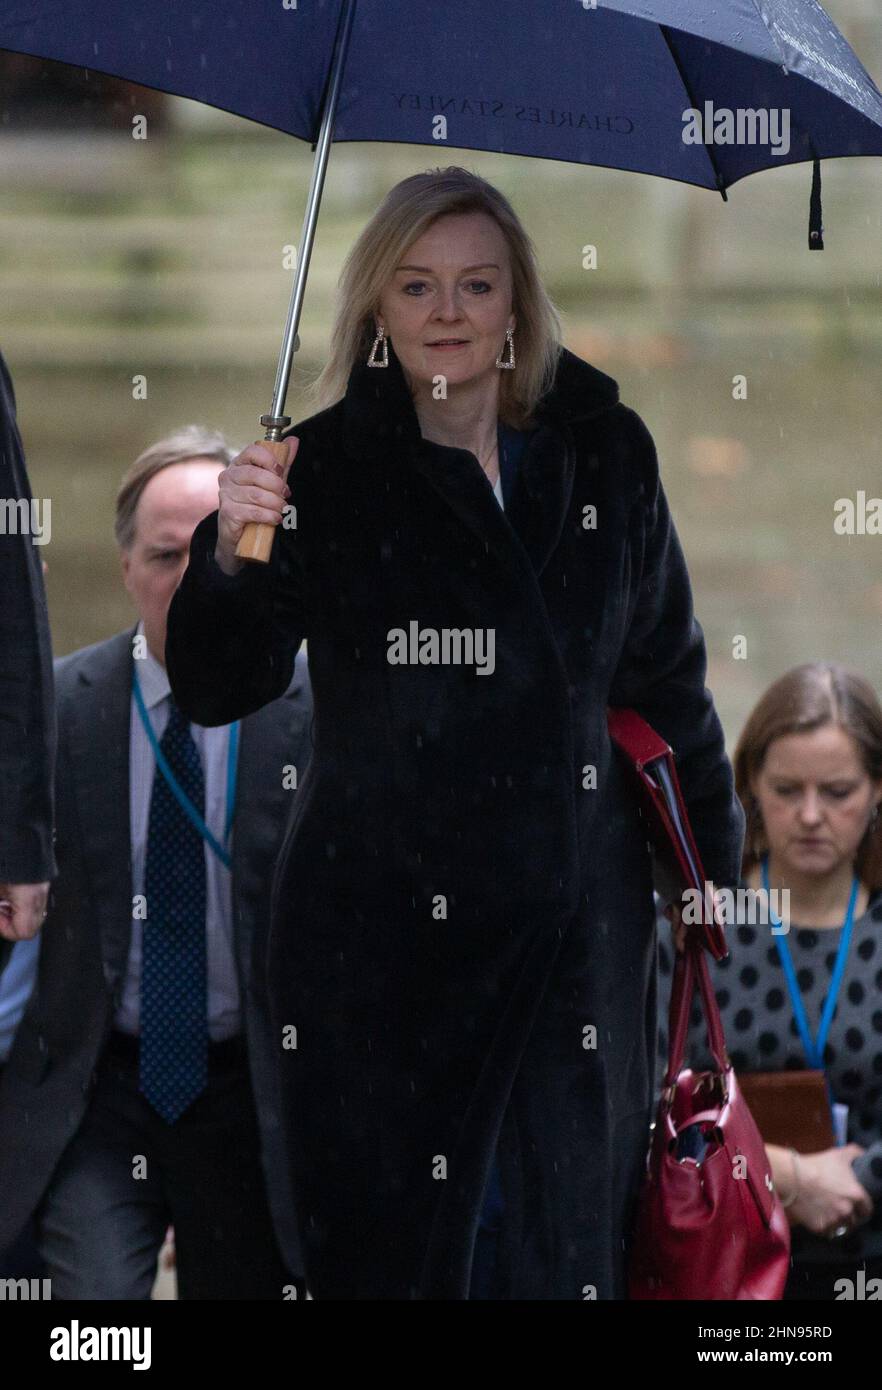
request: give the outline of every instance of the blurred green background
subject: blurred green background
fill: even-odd
[[[752,704],[769,682],[793,664],[813,658],[837,659],[863,672],[882,692],[882,536],[837,536],[832,528],[837,497],[882,496],[882,161],[842,159],[823,164],[824,252],[807,250],[810,164],[767,171],[733,186],[727,204],[711,192],[638,175],[453,149],[378,145],[337,145],[331,155],[287,412],[303,419],[302,382],[319,370],[327,346],[337,276],[348,247],[389,186],[411,172],[454,162],[491,179],[510,197],[534,240],[547,286],[562,311],[566,345],[618,379],[623,400],[641,413],[656,440],[664,480],[692,574],[697,612],[709,647],[709,678],[731,747]],[[258,416],[268,408],[293,272],[283,268],[284,249],[298,241],[312,158],[306,144],[192,103],[41,63],[0,55],[0,346],[12,372],[34,496],[52,500],[52,540],[44,549],[55,651],[60,654],[108,635],[132,621],[112,537],[113,499],[120,475],[143,447],[184,423],[221,428],[236,449],[261,435]],[[826,7],[878,84],[882,81],[882,14],[876,0],[828,0]],[[148,140],[132,139],[131,116],[148,112]],[[582,269],[584,245],[597,246],[598,269]],[[134,375],[147,376],[147,399],[132,399]],[[747,376],[747,399],[733,400],[733,377]],[[732,657],[737,636],[746,637],[747,659]]]

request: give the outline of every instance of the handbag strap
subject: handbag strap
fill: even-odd
[[[669,1039],[667,1068],[664,1083],[666,1092],[675,1085],[684,1062],[691,1010],[697,981],[700,991],[711,1051],[718,1070],[725,1073],[730,1066],[722,1022],[715,994],[711,983],[706,956],[702,945],[694,938],[687,938],[684,950],[676,954],[673,982],[669,1010]]]

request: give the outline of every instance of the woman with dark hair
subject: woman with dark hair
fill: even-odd
[[[769,687],[749,716],[734,754],[737,793],[747,813],[741,889],[767,892],[772,910],[760,926],[757,912],[745,913],[727,929],[731,955],[713,966],[713,977],[733,1066],[738,1074],[822,1070],[843,1129],[842,1142],[806,1154],[791,1145],[766,1144],[775,1182],[791,1223],[793,1267],[784,1298],[832,1299],[849,1287],[838,1279],[882,1278],[882,825],[882,709],[869,683],[835,663],[813,662],[792,669]],[[660,1055],[666,1055],[666,1024],[671,976],[671,950],[660,940]],[[695,1007],[690,1034],[690,1061],[701,1069],[712,1067],[700,1008]]]
[[[506,198],[475,174],[455,167],[416,175],[394,186],[358,238],[345,264],[329,360],[314,390],[318,412],[294,427],[282,468],[260,444],[247,447],[221,478],[219,512],[196,529],[187,572],[171,606],[166,662],[176,700],[200,724],[227,723],[284,691],[305,638],[315,699],[314,750],[276,876],[269,982],[278,1032],[291,1158],[311,1291],[316,1298],[573,1299],[620,1297],[651,1118],[655,1043],[655,934],[651,859],[627,772],[606,731],[606,705],[632,705],[672,743],[704,863],[719,885],[736,881],[744,823],[706,677],[706,651],[650,434],[609,377],[564,348],[529,238]],[[270,565],[244,566],[235,549],[248,522],[278,525]]]

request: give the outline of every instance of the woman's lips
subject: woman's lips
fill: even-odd
[[[428,343],[427,345],[430,349],[438,351],[443,350],[454,350],[467,345],[467,340],[461,340],[457,342],[448,342]]]

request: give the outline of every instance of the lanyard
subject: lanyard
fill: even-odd
[[[227,849],[219,843],[179,783],[162,751],[149,717],[140,687],[137,669],[133,669],[133,692],[141,722],[154,754],[157,766],[173,794],[192,823],[227,869],[231,868],[231,857]],[[235,801],[239,731],[239,721],[229,725],[229,738],[226,783],[226,808],[224,834],[224,845],[228,845],[231,832]]]
[[[776,934],[775,939],[791,999],[794,1015],[800,1034],[806,1059],[810,1067],[820,1071],[824,1069],[823,1054],[845,967],[853,926],[854,910],[858,892],[859,883],[856,874],[853,879],[850,897],[843,926],[843,932],[836,958],[829,989],[825,1002],[816,1039],[812,1038],[786,937],[782,934]],[[767,856],[763,856],[761,865],[763,886],[768,896],[769,888],[767,865]]]

